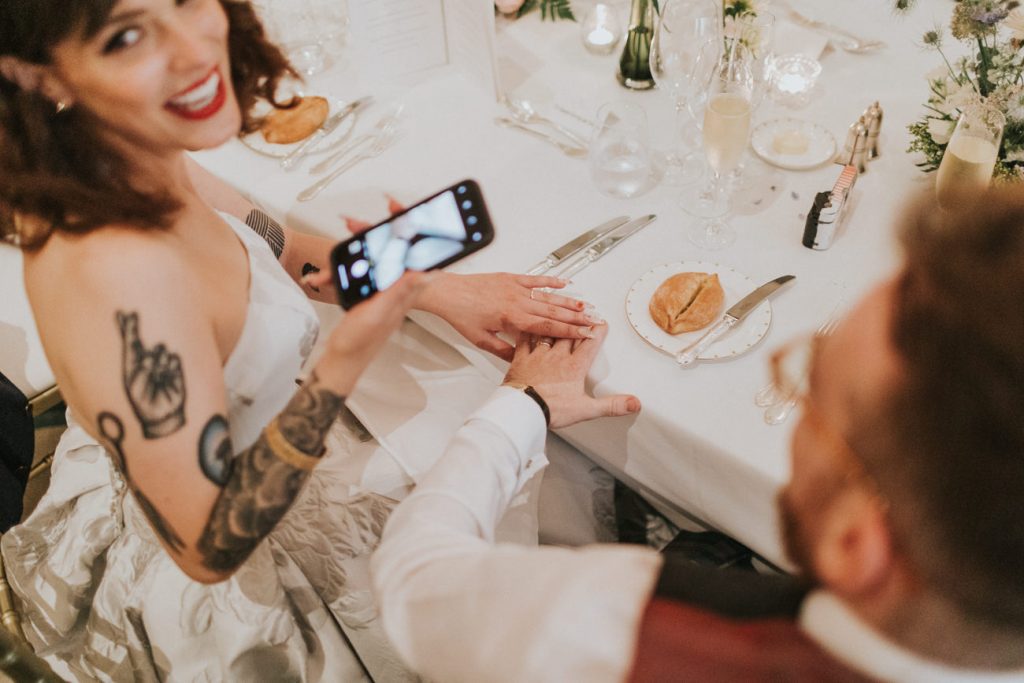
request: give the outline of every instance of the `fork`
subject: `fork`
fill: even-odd
[[[569,140],[572,145],[585,148],[588,143],[580,135],[547,117],[540,114],[529,101],[509,97],[505,99],[505,105],[514,118],[521,123],[537,123],[546,125],[559,133]]]
[[[868,52],[886,47],[886,43],[882,41],[865,39],[837,26],[813,19],[802,15],[786,3],[780,3],[786,10],[791,19],[797,23],[827,35],[833,43],[845,51],[857,54]]]
[[[786,421],[798,403],[799,386],[793,388],[785,397],[766,408],[764,415],[765,422],[770,425],[777,425]],[[834,315],[823,323],[814,334],[816,338],[826,337],[832,334],[839,323],[839,318]],[[807,377],[806,369],[799,379],[799,384],[803,384]],[[777,390],[773,383],[770,388]]]
[[[392,119],[387,126],[379,132],[367,148],[346,161],[323,178],[300,193],[297,197],[298,201],[309,201],[315,197],[340,175],[362,161],[378,156],[391,145],[396,136],[396,120]]]

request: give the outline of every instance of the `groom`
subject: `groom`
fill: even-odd
[[[814,587],[794,618],[736,618],[666,597],[655,588],[671,584],[658,553],[637,547],[529,548],[491,544],[494,526],[524,481],[543,465],[544,402],[553,428],[601,414],[583,391],[583,379],[604,334],[578,345],[520,342],[504,388],[465,425],[437,466],[392,516],[372,566],[385,628],[407,662],[431,679],[450,681],[570,681],[789,680],[1007,681],[1024,679],[1024,229],[1024,195],[991,191],[943,213],[924,201],[905,214],[901,234],[906,260],[897,274],[867,295],[831,337],[812,341],[803,354],[784,349],[773,359],[779,381],[805,375],[794,358],[810,358],[810,379],[792,441],[792,479],[779,496],[788,553]],[[613,415],[635,398],[618,397],[606,406]]]

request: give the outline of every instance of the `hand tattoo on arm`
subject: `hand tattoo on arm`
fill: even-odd
[[[285,237],[282,226],[264,212],[254,208],[249,212],[244,221],[253,231],[267,242],[276,258],[280,259],[284,249]]]
[[[123,383],[130,405],[141,424],[144,438],[155,439],[173,434],[185,425],[185,402],[186,394],[184,376],[178,354],[169,351],[163,343],[149,349],[145,348],[140,338],[138,312],[117,311],[116,318],[122,339]]]
[[[236,457],[230,467],[230,473],[197,545],[204,564],[210,569],[219,572],[230,572],[240,566],[289,509],[312,470],[296,466],[275,453],[264,430],[254,445]],[[344,398],[323,387],[314,374],[300,389],[277,418],[277,426],[286,442],[306,456],[321,457],[325,436],[344,405]],[[226,441],[202,438],[200,442],[200,461],[216,459],[208,450],[213,448],[230,454],[230,440],[225,436]],[[215,433],[220,426],[209,427],[211,423],[224,420],[223,416],[214,416],[206,426]]]

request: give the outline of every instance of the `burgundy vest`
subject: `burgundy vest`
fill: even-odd
[[[675,601],[656,598],[648,606],[643,617],[630,683],[651,683],[688,681],[741,683],[752,682],[795,682],[862,683],[871,679],[851,669],[834,658],[805,635],[792,620],[775,618],[744,621],[733,620]]]

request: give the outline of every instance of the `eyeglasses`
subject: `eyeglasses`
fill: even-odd
[[[881,491],[876,481],[866,469],[860,456],[843,433],[829,423],[827,417],[819,410],[810,394],[810,379],[823,343],[833,329],[828,329],[796,338],[774,352],[770,358],[771,375],[774,385],[784,399],[798,402],[815,430],[823,434],[849,467],[846,478],[849,483],[861,482],[886,512],[889,507],[888,500]]]

